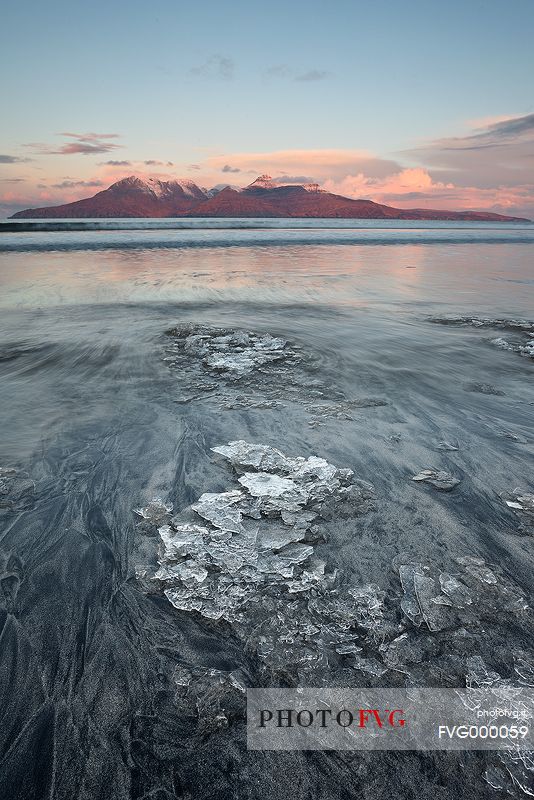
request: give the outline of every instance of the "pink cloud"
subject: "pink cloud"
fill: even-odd
[[[455,188],[452,183],[436,182],[425,169],[417,168],[407,168],[378,179],[369,177],[363,173],[355,175],[348,175],[340,181],[326,180],[323,184],[323,189],[350,197],[357,197],[367,199],[376,199],[377,195],[383,196],[388,195],[407,195],[417,192],[431,192],[439,190]]]
[[[446,210],[459,210],[466,209],[518,214],[531,213],[534,206],[534,187],[530,185],[507,187],[484,188],[471,186],[458,186],[453,183],[435,180],[428,171],[422,168],[406,168],[381,180],[371,179],[363,174],[348,176],[338,182],[330,180],[324,181],[323,188],[334,193],[354,198],[371,199],[378,202],[403,208],[432,208]]]
[[[253,175],[266,173],[282,178],[284,174],[295,175],[303,174],[315,176],[317,180],[340,179],[350,174],[361,172],[373,176],[383,176],[400,168],[396,162],[378,157],[366,151],[353,149],[294,149],[268,152],[235,153],[209,157],[201,166],[208,173],[224,172],[224,167],[229,165],[233,168]]]
[[[480,174],[475,169],[470,173],[468,168],[454,169],[430,168],[426,166],[407,166],[392,160],[381,158],[367,151],[340,149],[311,150],[299,149],[268,152],[238,153],[209,157],[202,166],[203,171],[208,171],[212,182],[220,181],[226,164],[240,170],[243,185],[247,182],[248,174],[269,173],[279,182],[293,175],[311,175],[326,190],[349,197],[369,199],[403,208],[418,207],[457,210],[465,209],[488,210],[530,217],[534,215],[534,183],[507,183],[499,168],[484,162],[483,180],[477,185]],[[502,117],[481,122],[483,139],[508,136],[508,131],[526,127],[528,132],[520,131],[521,137],[528,136],[529,119]],[[459,140],[460,147],[465,140]]]
[[[37,188],[26,196],[26,207],[38,204],[36,200],[45,200],[52,204],[69,202],[91,195],[90,187],[106,187],[129,174],[145,177],[151,175],[165,180],[194,171],[195,182],[206,187],[227,183],[229,172],[242,187],[260,174],[269,173],[277,183],[316,182],[328,191],[354,198],[364,198],[404,208],[417,207],[458,210],[463,209],[488,210],[530,217],[534,216],[534,180],[528,181],[528,154],[525,149],[533,143],[534,115],[520,118],[496,117],[479,121],[471,134],[463,138],[441,139],[404,154],[403,162],[384,158],[365,150],[336,148],[324,149],[292,149],[269,151],[227,153],[208,156],[202,163],[175,165],[171,162],[153,159],[100,162],[95,170],[67,181],[62,175],[49,176],[45,183],[48,197],[37,197]],[[61,152],[87,154],[91,147],[117,148],[112,141],[118,134],[85,134],[63,133],[70,140],[61,147]]]

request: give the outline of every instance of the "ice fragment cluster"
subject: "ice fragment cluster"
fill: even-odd
[[[510,680],[502,677],[497,671],[490,669],[481,656],[473,656],[467,660],[466,685],[476,704],[477,693],[481,692],[486,696],[489,689],[495,695],[497,707],[515,707],[527,715],[526,722],[531,725],[531,702],[528,695],[520,694],[525,686],[531,688],[534,684],[534,660],[520,651],[514,654],[514,674]],[[490,762],[484,774],[484,779],[492,788],[505,791],[508,796],[518,796],[517,791],[529,797],[534,797],[534,752],[512,745],[508,748],[488,755]]]
[[[290,662],[299,674],[328,663],[328,651],[333,658],[350,657],[365,671],[378,676],[387,669],[381,662],[361,656],[363,640],[379,641],[383,619],[383,595],[377,586],[367,584],[342,591],[336,588],[336,571],[328,571],[325,561],[316,554],[317,541],[321,538],[317,523],[331,515],[333,509],[358,517],[374,508],[374,491],[370,484],[356,479],[351,469],[341,469],[319,457],[290,457],[273,447],[239,440],[212,449],[237,472],[237,487],[219,493],[205,493],[178,516],[171,517],[169,506],[158,499],[136,512],[146,520],[149,516],[159,528],[159,567],[152,577],[175,608],[233,625],[233,629],[271,670],[286,669]],[[160,524],[163,512],[166,524]]]
[[[324,381],[316,376],[320,358],[305,351],[295,343],[270,334],[230,328],[213,328],[205,325],[181,324],[167,331],[165,360],[172,369],[179,369],[180,376],[187,388],[174,402],[184,404],[207,397],[215,399],[223,409],[276,409],[288,403],[302,406],[309,416],[308,423],[312,428],[325,425],[325,419],[351,420],[355,410],[389,405],[384,398],[360,397],[350,399],[330,381]]]
[[[428,321],[442,325],[463,326],[484,329],[504,330],[513,335],[506,338],[500,336],[490,340],[491,344],[501,349],[510,351],[526,357],[534,358],[534,322],[529,320],[498,318],[497,319],[463,316],[453,316],[449,317],[431,317]]]
[[[430,680],[457,686],[465,672],[464,650],[484,651],[489,626],[506,632],[511,618],[531,612],[525,595],[499,572],[478,556],[460,555],[448,570],[408,560],[396,562],[400,590],[387,593],[373,583],[354,584],[350,577],[335,571],[317,551],[328,519],[350,516],[357,532],[358,517],[376,507],[373,489],[347,469],[340,469],[320,457],[292,457],[273,447],[239,440],[213,448],[214,453],[233,469],[236,481],[224,491],[203,493],[196,502],[173,518],[168,504],[158,501],[141,510],[143,519],[150,515],[159,531],[159,567],[148,575],[177,610],[194,613],[230,628],[267,675],[312,681],[350,680],[375,682],[395,676],[408,685],[423,685]],[[534,680],[527,655],[519,665],[525,680]]]
[[[457,686],[464,673],[462,655],[468,641],[475,650],[483,648],[489,626],[506,632],[511,618],[531,612],[525,594],[479,556],[461,555],[447,571],[411,560],[395,561],[399,582],[399,592],[387,593],[372,583],[356,585],[321,559],[318,549],[327,520],[349,516],[357,527],[357,518],[376,507],[372,485],[357,480],[350,469],[340,469],[321,457],[292,457],[273,447],[239,440],[213,448],[214,453],[233,469],[236,480],[223,492],[206,492],[177,516],[172,516],[171,505],[157,499],[136,512],[159,532],[159,566],[147,574],[177,610],[196,613],[221,625],[228,625],[267,673],[300,680],[329,681],[338,672],[346,677],[348,669],[374,683],[387,672],[402,676],[407,685],[420,685],[431,679]],[[520,664],[522,679],[534,681],[534,671],[526,657]]]
[[[134,513],[141,517],[149,522],[156,523],[161,521],[171,512],[173,508],[172,504],[166,504],[160,497],[154,497],[146,507],[134,509]]]
[[[265,590],[274,587],[288,595],[306,592],[325,579],[325,563],[314,557],[312,525],[320,515],[322,503],[333,495],[341,504],[345,498],[364,506],[372,497],[372,490],[367,485],[354,483],[352,470],[336,468],[320,457],[291,458],[272,447],[237,441],[212,449],[241,473],[238,481],[240,488],[217,493],[203,493],[186,513],[159,528],[161,544],[160,568],[154,578],[162,583],[168,600],[178,609],[199,611],[205,617],[233,622],[246,620],[248,605],[265,597]]]
[[[534,535],[534,494],[520,488],[516,488],[511,492],[506,492],[501,495],[507,507],[511,509],[519,521],[518,532],[524,535]]]
[[[257,334],[249,331],[189,325],[180,325],[168,331],[175,347],[176,356],[185,355],[199,361],[204,369],[212,374],[221,373],[230,380],[238,380],[266,364],[295,358],[295,352],[282,337],[274,337],[269,334]]]
[[[417,628],[424,625],[431,631],[440,631],[468,625],[477,626],[483,616],[499,615],[529,610],[529,605],[522,591],[509,588],[481,558],[473,556],[460,556],[455,559],[460,569],[456,575],[445,572],[432,571],[429,566],[414,562],[399,565],[398,569],[403,595],[400,606],[404,616]]]
[[[436,488],[445,491],[450,491],[461,482],[459,479],[455,478],[448,472],[441,470],[426,469],[421,471],[416,475],[412,477],[412,480],[418,482],[425,482],[430,484]]]

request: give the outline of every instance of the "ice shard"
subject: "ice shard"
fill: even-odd
[[[418,482],[426,482],[443,491],[450,491],[461,482],[460,480],[454,477],[448,472],[441,470],[426,469],[421,471],[416,475],[412,477],[412,480]]]

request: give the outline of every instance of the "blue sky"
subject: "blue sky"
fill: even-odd
[[[475,175],[454,160],[436,165],[436,147],[454,137],[455,141],[508,119],[533,115],[534,4],[531,0],[447,2],[323,2],[219,3],[143,2],[53,2],[12,5],[4,10],[0,40],[4,80],[0,91],[3,113],[0,143],[0,180],[5,206],[43,199],[42,205],[93,193],[102,184],[132,172],[184,175],[200,182],[246,183],[256,167],[283,174],[314,178],[334,189],[379,195],[428,194],[443,205],[447,194],[455,206],[472,199],[489,207],[488,189],[500,190],[502,174],[490,178],[492,158],[487,159],[486,181],[479,180],[484,167],[478,151]],[[506,188],[534,184],[527,146],[526,160],[515,166],[516,182],[506,175]],[[332,159],[321,160],[320,151],[346,153],[345,162],[328,172]],[[423,170],[431,179],[412,173],[405,182],[388,180],[376,170],[394,177],[406,169]],[[450,198],[454,187],[486,190],[486,195]],[[116,138],[93,139],[92,149],[65,132],[79,136],[113,134]],[[294,151],[296,159],[273,157],[270,169],[269,154]],[[530,203],[524,191],[514,198],[517,207]],[[525,131],[520,134],[521,159],[525,149]],[[221,172],[224,165],[244,173]],[[116,167],[104,161],[129,161]],[[360,174],[367,180],[349,182]],[[366,159],[376,162],[369,172]]]

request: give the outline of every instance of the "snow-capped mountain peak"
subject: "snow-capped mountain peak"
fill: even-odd
[[[192,180],[185,178],[174,178],[164,182],[159,181],[159,183],[163,183],[168,187],[174,191],[179,188],[187,197],[200,199],[206,196],[206,192],[195,184]]]
[[[375,203],[369,200],[357,200],[333,194],[314,184],[285,184],[263,174],[242,191],[223,184],[206,191],[189,179],[164,179],[160,177],[131,175],[98,192],[93,196],[61,205],[24,210],[15,214],[13,218],[43,219],[48,218],[138,218],[209,217],[294,218],[395,219],[447,219],[501,221],[528,221],[523,219],[490,213],[466,211],[460,212],[417,209],[401,209]]]
[[[277,187],[270,175],[264,174],[261,175],[250,184],[247,187],[247,189],[255,188],[272,189]]]
[[[185,178],[164,180],[160,178],[151,176],[144,177],[130,176],[116,182],[110,188],[113,192],[134,191],[152,195],[159,199],[163,199],[178,195],[189,198],[201,200],[206,198],[206,193],[201,189],[192,181]]]

